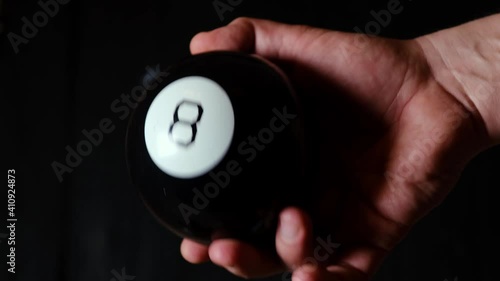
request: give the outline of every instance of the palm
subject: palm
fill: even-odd
[[[311,87],[310,81],[299,82],[304,91],[318,93],[310,103],[312,118],[317,125],[314,141],[321,143],[317,152],[319,165],[318,184],[322,188],[317,200],[324,200],[314,214],[315,225],[327,222],[326,228],[342,246],[334,259],[354,266],[366,273],[373,272],[378,264],[369,263],[376,256],[380,262],[415,222],[443,199],[457,178],[466,160],[455,157],[450,152],[453,146],[462,146],[461,142],[450,143],[466,130],[470,130],[470,120],[457,101],[437,84],[425,68],[425,61],[419,59],[418,48],[410,42],[405,42],[373,39],[371,43],[360,53],[357,48],[348,47],[336,62],[329,60],[315,65],[297,65],[296,69],[324,68],[332,70]],[[314,42],[310,46],[328,46],[328,52],[332,52],[332,43]],[[301,72],[292,74],[298,79],[305,76]],[[328,40],[339,42],[338,38],[332,36]],[[327,53],[322,50],[315,53]]]

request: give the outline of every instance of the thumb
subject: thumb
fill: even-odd
[[[238,18],[226,26],[207,32],[203,32],[196,35],[191,40],[190,47],[192,54],[220,50],[253,53],[279,63],[285,64],[292,67],[288,72],[293,78],[304,79],[309,83],[316,83],[329,89],[333,86],[338,87],[349,93],[353,99],[364,104],[370,104],[373,111],[383,113],[392,101],[393,95],[386,95],[382,98],[374,93],[379,93],[381,88],[387,92],[401,86],[401,77],[394,75],[388,76],[384,75],[405,68],[400,64],[396,64],[386,40],[359,34],[354,34],[323,29],[302,25],[292,25],[254,18]]]
[[[302,53],[306,46],[319,39],[322,34],[335,32],[307,26],[303,25],[291,25],[265,20],[250,18],[238,18],[226,26],[218,28],[212,31],[198,33],[191,41],[190,48],[192,53],[196,54],[209,51],[222,50],[254,53],[270,59],[276,59],[285,60],[290,59],[295,60],[308,55],[307,53]],[[316,54],[321,56],[323,54]]]

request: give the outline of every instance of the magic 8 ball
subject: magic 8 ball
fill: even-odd
[[[128,167],[133,183],[137,186],[145,204],[164,226],[180,236],[206,244],[218,238],[236,238],[258,245],[273,245],[279,212],[288,205],[301,205],[304,174],[304,147],[302,119],[294,91],[285,75],[273,63],[256,56],[230,52],[211,52],[189,57],[171,67],[153,90],[149,91],[132,115],[127,132],[127,155]]]

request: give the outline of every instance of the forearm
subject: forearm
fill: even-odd
[[[485,18],[470,22],[466,24],[420,37],[416,39],[422,48],[435,79],[451,94],[457,99],[470,111],[486,130],[489,138],[489,145],[500,144],[500,13]]]

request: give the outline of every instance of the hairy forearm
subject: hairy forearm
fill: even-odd
[[[434,77],[444,88],[464,105],[476,118],[486,130],[491,145],[500,143],[500,14],[491,16],[470,22],[466,24],[420,37],[416,39],[425,54]]]

